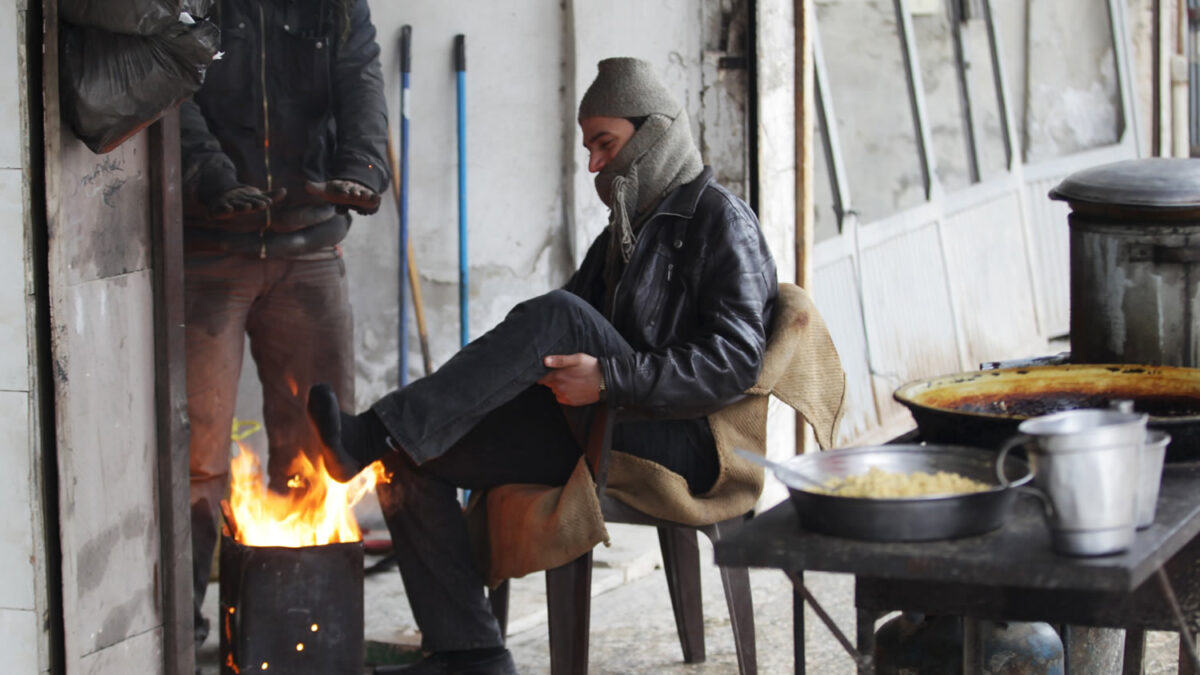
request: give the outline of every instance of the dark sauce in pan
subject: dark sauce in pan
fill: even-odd
[[[1070,392],[1037,393],[1023,394],[1010,392],[993,396],[983,395],[960,399],[948,406],[955,411],[1023,417],[1032,417],[1081,408],[1109,408],[1111,401],[1123,398],[1119,395]],[[1155,417],[1183,417],[1200,416],[1200,397],[1140,394],[1129,398],[1134,401],[1134,410]]]

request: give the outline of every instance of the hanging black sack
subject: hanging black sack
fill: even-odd
[[[158,35],[179,21],[182,12],[197,18],[208,16],[214,0],[59,0],[59,15],[62,20],[77,26],[96,28],[115,33],[135,35]]]
[[[150,36],[124,35],[62,23],[60,34],[60,94],[64,117],[76,134],[95,153],[108,152],[194,93],[201,85],[207,68],[219,48],[219,29],[212,21],[204,20],[190,25],[177,22],[161,34]]]

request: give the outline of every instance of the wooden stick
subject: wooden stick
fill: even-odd
[[[227,500],[223,499],[219,502],[221,511],[224,517],[226,529],[230,539],[236,541],[237,533],[237,525],[230,505]]]
[[[407,247],[408,277],[414,304],[414,308],[423,360],[424,371],[426,375],[432,374],[433,368],[430,352],[422,298],[419,281],[419,277],[410,236]],[[389,128],[387,145],[387,149],[392,169],[392,183],[394,198],[398,209],[400,206],[400,178],[399,167],[395,149],[391,139],[391,133]]]

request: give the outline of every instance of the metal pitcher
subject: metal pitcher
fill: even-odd
[[[1064,555],[1089,556],[1110,554],[1128,549],[1135,535],[1138,483],[1141,472],[1142,447],[1146,437],[1147,414],[1101,409],[1080,409],[1027,419],[1017,427],[1020,433],[1004,444],[997,465],[1002,466],[1005,455],[1014,447],[1025,444],[1034,474],[1033,489],[1042,497],[1054,549]]]

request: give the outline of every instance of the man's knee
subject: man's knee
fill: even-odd
[[[521,311],[526,311],[539,316],[546,316],[559,313],[570,315],[593,312],[594,310],[588,303],[578,296],[565,290],[557,289],[525,301],[514,308],[514,312]]]

